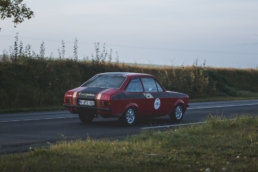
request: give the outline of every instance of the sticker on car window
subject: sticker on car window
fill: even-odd
[[[159,98],[156,98],[154,102],[154,107],[156,110],[159,109],[159,108],[161,104],[161,102]]]

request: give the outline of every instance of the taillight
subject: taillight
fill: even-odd
[[[111,106],[112,105],[111,102],[107,101],[102,101],[102,106]]]
[[[70,104],[72,102],[70,98],[65,98],[64,101],[64,103],[66,103]]]

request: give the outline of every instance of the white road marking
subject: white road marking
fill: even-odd
[[[216,106],[201,107],[196,107],[190,108],[192,107],[187,108],[187,110],[192,110],[203,109],[218,108],[232,107],[236,107],[251,106],[258,105],[258,103],[254,103],[252,104],[248,104],[234,105],[230,105]]]
[[[165,128],[176,127],[185,126],[194,125],[203,124],[207,122],[205,120],[204,122],[200,122],[192,123],[183,124],[169,125],[160,126],[148,127],[144,127],[140,129],[142,130],[148,130],[152,129]],[[236,119],[229,119],[227,120],[232,120],[232,121]]]
[[[147,130],[152,129],[165,128],[176,127],[183,126],[196,125],[206,123],[204,122],[197,122],[195,123],[191,123],[183,124],[169,125],[160,126],[148,127],[144,127],[140,129],[142,130]]]
[[[49,118],[45,118],[31,119],[27,119],[15,120],[1,121],[0,122],[1,123],[17,122],[21,122],[32,121],[47,120],[60,119],[75,118],[77,118],[77,116],[74,116],[70,117],[61,117]]]

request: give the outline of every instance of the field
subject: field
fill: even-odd
[[[129,136],[126,140],[92,140],[89,138],[85,140],[69,141],[62,141],[56,145],[52,145],[48,148],[37,149],[27,153],[0,155],[0,171],[19,171],[23,172],[30,171],[207,171],[258,171],[258,119],[253,117],[248,116],[238,117],[232,120],[214,117],[211,116],[206,123],[203,124],[177,128],[171,128],[164,131],[145,131],[138,135]]]

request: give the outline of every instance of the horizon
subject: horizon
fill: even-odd
[[[120,61],[117,63],[122,64],[134,66],[151,67],[157,68],[164,67],[178,68],[183,67],[200,67],[207,68],[224,69],[237,69],[246,70],[251,69],[258,70],[258,66],[251,68],[242,68],[230,67],[226,67],[210,66],[206,65],[206,62],[200,62],[200,64],[198,59],[195,59],[192,64],[186,65],[169,65],[163,64],[165,65],[160,64],[156,64],[140,63],[126,62]],[[74,58],[61,58],[61,59],[58,57],[47,57],[47,56],[43,58],[47,60],[74,60]],[[90,62],[93,60],[91,59],[78,59],[78,62],[83,62],[85,61]],[[0,62],[2,62],[2,58],[3,54],[0,54]],[[37,56],[40,57],[38,54],[35,57],[29,57],[31,58],[35,58],[36,60]],[[115,61],[111,61],[111,63],[116,63]],[[108,62],[107,60],[104,62]]]
[[[129,1],[131,2],[114,0],[107,2],[102,0],[92,1],[77,0],[72,2],[66,0],[53,2],[49,0],[44,1],[38,1],[26,0],[23,2],[35,12],[35,17],[30,20],[26,20],[15,28],[12,19],[1,20],[0,45],[0,51],[9,50],[9,46],[13,46],[16,33],[19,33],[19,42],[23,41],[24,48],[28,43],[32,46],[32,50],[39,54],[40,46],[44,41],[46,52],[45,56],[49,56],[52,52],[54,57],[58,57],[58,48],[61,49],[61,45],[62,39],[65,43],[65,57],[73,57],[73,45],[76,37],[78,40],[78,55],[79,59],[95,54],[94,43],[99,42],[101,50],[104,43],[108,52],[112,49],[113,53],[113,60],[118,52],[120,62],[129,63],[148,64],[173,66],[188,66],[193,64],[196,59],[201,63],[206,61],[206,66],[228,68],[257,68],[258,64],[258,27],[255,22],[258,17],[258,2],[254,0],[230,0],[226,2],[221,0],[212,0],[208,2],[204,0],[197,0],[193,2],[189,0],[173,0]]]

